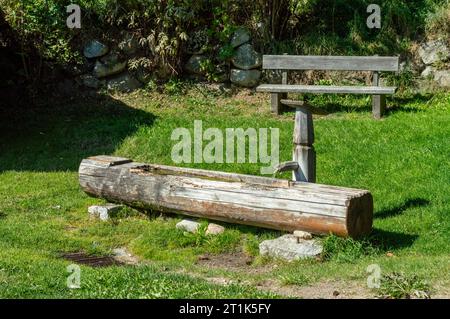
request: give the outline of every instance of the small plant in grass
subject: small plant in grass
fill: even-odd
[[[249,235],[245,237],[243,245],[243,249],[244,253],[250,256],[252,256],[254,257],[259,255],[259,241],[257,236],[253,235]]]
[[[173,95],[180,95],[184,93],[185,92],[185,88],[184,87],[183,82],[175,78],[173,78],[164,84],[164,90],[166,94]]]
[[[311,281],[311,280],[307,275],[299,273],[291,273],[287,274],[284,274],[279,276],[280,282],[284,285],[292,285],[303,286],[308,285]]]
[[[207,237],[206,232],[208,225],[207,221],[202,221],[199,226],[196,232],[192,233],[188,232],[183,232],[184,236],[190,239],[189,242],[193,243],[196,246],[200,246],[206,243],[208,239],[208,235]]]
[[[429,284],[422,279],[415,275],[408,276],[403,273],[394,272],[392,273],[383,275],[381,279],[381,284],[379,289],[378,296],[382,298],[397,299],[408,299],[412,298],[419,299],[429,299],[430,288]]]
[[[353,262],[362,257],[378,253],[378,249],[372,246],[369,241],[365,240],[355,240],[351,238],[344,238],[338,237],[334,235],[330,235],[323,240],[323,260],[333,260],[339,262]]]

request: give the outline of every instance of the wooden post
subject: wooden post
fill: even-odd
[[[306,182],[315,183],[316,179],[316,154],[313,146],[314,140],[314,131],[312,113],[310,109],[307,106],[303,107],[300,106],[296,108],[293,141],[294,145],[293,156],[293,161],[298,162],[299,168],[293,171],[293,180]]]
[[[284,106],[281,102],[282,99],[286,99],[287,97],[287,93],[271,93],[271,109],[272,113],[274,113],[278,115],[282,113],[284,110]],[[288,75],[287,71],[283,71],[282,74],[282,79],[281,84],[282,84],[286,85],[288,80]],[[284,53],[285,56],[288,53]]]
[[[379,119],[382,117],[385,109],[386,104],[385,95],[372,95],[372,111],[374,118]],[[373,74],[373,85],[375,86],[379,86],[380,82],[379,73],[378,71],[374,71]]]

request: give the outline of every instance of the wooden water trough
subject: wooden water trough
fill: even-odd
[[[371,233],[373,214],[373,201],[370,192],[363,190],[247,175],[151,164],[137,163],[125,158],[105,156],[96,156],[82,160],[79,170],[79,181],[82,189],[91,196],[103,198],[111,202],[122,203],[133,207],[150,209],[227,222],[250,225],[285,231],[303,230],[317,234],[334,234],[340,236],[359,237]]]

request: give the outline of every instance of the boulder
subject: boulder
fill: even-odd
[[[421,77],[425,78],[432,77],[434,73],[435,70],[434,67],[430,66],[428,66],[422,71],[421,76]]]
[[[100,88],[101,84],[101,81],[92,75],[88,74],[86,74],[80,76],[81,81],[84,86],[89,88],[96,89]]]
[[[233,65],[240,69],[247,70],[257,68],[262,65],[262,55],[254,50],[253,46],[250,44],[245,44],[238,47],[232,60]]]
[[[450,87],[450,70],[439,70],[441,71],[436,71],[434,74],[434,79],[438,84],[439,86],[444,87]]]
[[[231,71],[230,78],[231,82],[237,85],[245,87],[254,87],[258,85],[261,74],[261,71],[257,70],[246,70],[232,69]]]
[[[133,91],[142,87],[142,83],[140,82],[135,78],[129,74],[127,72],[116,77],[111,79],[107,82],[107,86],[108,90],[123,92],[125,93]]]
[[[200,223],[197,222],[192,220],[187,219],[183,219],[183,220],[176,224],[176,228],[180,230],[192,233],[196,233],[198,230],[200,226]]]
[[[103,56],[107,54],[109,50],[108,46],[102,43],[97,40],[91,40],[84,48],[83,53],[86,58],[95,58]]]
[[[437,62],[441,62],[447,60],[450,56],[450,50],[447,46],[444,41],[437,40],[435,41],[431,41],[424,44],[419,48],[418,53],[422,60],[426,65],[430,65]]]
[[[226,229],[222,226],[214,223],[209,223],[205,233],[207,235],[217,235],[223,233],[225,230]]]
[[[297,239],[297,237],[291,234],[288,234],[272,240],[266,240],[260,243],[259,248],[260,254],[264,256],[269,256],[275,258],[279,258],[284,259],[290,261],[301,259],[314,257],[320,255],[323,250],[322,245],[316,240],[310,239],[312,240]]]
[[[119,62],[115,60],[114,62],[112,57],[109,61],[107,59],[103,60],[106,62],[97,61],[94,67],[93,74],[95,77],[100,78],[105,77],[120,73],[124,71],[127,65],[127,61]]]
[[[251,39],[251,35],[249,30],[245,28],[241,27],[234,32],[231,38],[231,39],[230,43],[233,48],[235,48],[242,45],[243,44],[249,42]]]
[[[110,203],[109,203],[105,205],[97,205],[91,206],[87,209],[89,213],[92,218],[97,218],[103,221],[105,221],[109,219],[113,214],[115,214],[125,207],[122,205],[118,205]]]
[[[202,55],[192,55],[189,59],[185,65],[185,70],[190,73],[200,75],[204,74],[204,71],[201,70],[201,64],[209,59],[206,56]]]

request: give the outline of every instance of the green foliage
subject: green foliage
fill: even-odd
[[[353,262],[362,257],[367,256],[373,255],[377,253],[377,249],[371,245],[369,241],[365,240],[356,240],[349,238],[343,238],[332,235],[326,237],[323,241],[323,256],[325,260],[333,260],[339,262]]]
[[[278,277],[283,285],[290,285],[303,286],[307,285],[311,283],[311,279],[306,275],[302,273],[291,273],[287,274],[283,274]]]
[[[426,18],[426,33],[429,38],[437,39],[441,39],[449,41],[450,37],[450,0],[442,0],[442,3],[437,3],[433,6],[433,10],[429,12]]]
[[[421,299],[429,299],[430,286],[427,282],[420,278],[416,275],[410,275],[408,276],[403,273],[393,272],[382,276],[378,293],[379,297],[385,298],[402,299],[408,299],[412,298]]]
[[[195,239],[174,228],[178,218],[137,215],[119,216],[113,223],[90,220],[85,209],[102,201],[88,196],[79,189],[77,170],[81,159],[97,154],[111,154],[131,158],[137,161],[172,165],[170,136],[173,128],[193,126],[193,119],[203,119],[205,127],[276,127],[280,129],[280,161],[289,160],[292,155],[292,112],[274,118],[270,113],[268,101],[261,105],[261,96],[247,96],[243,98],[201,95],[197,90],[182,96],[173,96],[156,92],[115,97],[99,96],[92,100],[84,96],[57,106],[51,101],[52,109],[45,107],[45,112],[22,112],[20,122],[1,117],[0,168],[0,296],[4,298],[111,298],[194,297],[217,298],[260,297],[267,294],[244,285],[215,286],[198,277],[224,277],[255,285],[262,282],[321,285],[330,281],[362,287],[366,285],[368,264],[379,263],[383,272],[398,271],[424,278],[445,296],[450,280],[449,266],[450,219],[448,150],[450,146],[449,134],[450,94],[396,96],[388,99],[389,115],[382,121],[371,120],[370,99],[353,96],[329,96],[329,100],[316,100],[314,105],[333,111],[329,116],[315,119],[318,183],[369,189],[374,198],[374,232],[370,245],[339,238],[325,239],[329,259],[283,263],[277,260],[259,258],[251,265],[236,269],[231,267],[211,268],[196,262],[199,254],[231,253],[243,248],[248,255],[257,256],[259,242],[282,235],[267,229],[229,225],[224,233],[207,239],[198,245]],[[82,289],[70,290],[65,287],[67,262],[57,257],[60,252],[84,251],[107,254],[113,249],[124,246],[142,259],[144,265],[98,268],[82,267]],[[235,163],[190,163],[191,167],[259,175],[259,165]],[[388,250],[393,253],[393,257],[385,256]]]

